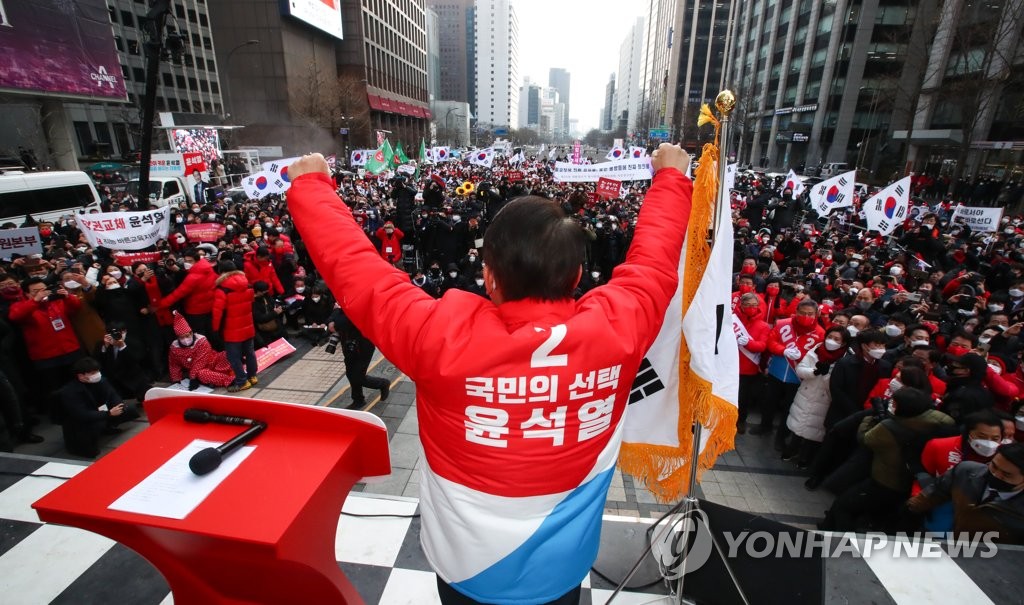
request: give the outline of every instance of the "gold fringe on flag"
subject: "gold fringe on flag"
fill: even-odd
[[[698,480],[705,470],[711,467],[720,454],[733,449],[738,411],[735,405],[712,394],[712,384],[691,370],[689,349],[684,336],[681,341],[678,396],[679,402],[678,447],[638,443],[624,443],[619,458],[619,467],[645,485],[660,503],[676,502],[687,494],[689,485],[690,457],[695,448],[693,442],[693,423],[702,423],[707,440],[698,462]],[[684,318],[694,298],[710,259],[711,247],[708,243],[708,234],[714,223],[716,201],[718,197],[719,123],[706,103],[701,109],[697,125],[713,124],[715,128],[715,142],[704,144],[694,180],[691,214],[686,237],[686,264],[683,271],[682,314]],[[731,214],[726,211],[723,220],[731,220]]]

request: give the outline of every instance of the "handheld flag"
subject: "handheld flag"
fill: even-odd
[[[902,224],[906,217],[908,209],[911,184],[911,177],[908,176],[888,186],[864,202],[863,207],[869,230],[877,231],[882,235],[888,235]]]
[[[394,161],[395,165],[405,164],[409,163],[409,159],[406,155],[403,149],[401,142],[399,142],[395,148],[394,153]]]
[[[810,203],[820,217],[826,217],[832,210],[852,206],[854,197],[855,171],[851,171],[826,180],[813,186],[809,194]]]
[[[794,198],[803,193],[805,186],[802,180],[797,176],[795,172],[791,169],[787,175],[783,188],[789,188],[792,190]]]
[[[425,162],[430,161],[430,157],[425,146],[425,141],[421,137],[421,144],[419,150],[419,161],[421,164]]]
[[[616,145],[606,154],[606,159],[611,160],[618,160],[627,158],[625,149],[622,146]]]
[[[490,148],[478,150],[472,153],[469,158],[471,164],[481,166],[488,168],[491,168],[494,160],[494,150]]]
[[[631,146],[629,150],[629,157],[633,159],[638,159],[643,158],[648,156],[646,148],[642,147],[635,146]]]
[[[376,175],[386,171],[390,167],[394,157],[394,153],[389,143],[386,139],[378,150],[376,150],[372,156],[368,158],[365,165],[367,172]]]
[[[445,146],[432,147],[432,154],[434,162],[441,162],[448,161],[451,156],[449,147]]]
[[[668,308],[663,326],[654,344],[644,358],[630,395],[619,462],[621,469],[644,483],[659,502],[675,502],[686,493],[689,483],[690,460],[693,452],[698,452],[698,475],[713,465],[719,454],[733,448],[737,416],[739,356],[730,316],[733,237],[728,202],[719,191],[716,170],[719,155],[717,145],[718,124],[705,106],[704,110],[716,125],[716,142],[704,145],[693,194],[691,215],[679,264],[680,284]],[[697,421],[704,427],[700,444],[694,444],[692,428]],[[709,246],[706,240],[710,228],[716,229],[713,246]]]

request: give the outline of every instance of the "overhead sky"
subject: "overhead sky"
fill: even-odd
[[[521,78],[529,75],[532,82],[547,86],[549,67],[567,68],[571,75],[570,119],[579,119],[579,128],[583,133],[598,126],[599,113],[604,103],[605,88],[611,74],[618,71],[620,45],[638,16],[646,15],[648,0],[514,0],[519,26],[519,61]]]

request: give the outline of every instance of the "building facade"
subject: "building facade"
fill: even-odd
[[[568,119],[570,107],[571,74],[565,68],[550,68],[548,86],[557,90],[559,97],[559,101],[564,104],[564,119],[561,128],[566,134],[569,128]]]
[[[527,76],[519,90],[518,113],[517,128],[527,128],[536,130],[540,127],[542,87],[538,85],[531,83]]]
[[[475,11],[475,0],[427,0],[426,5],[438,15],[438,39],[440,66],[440,87],[437,99],[473,103],[475,96]]]
[[[475,111],[478,132],[506,130],[516,122],[518,114],[518,94],[520,82],[518,67],[518,20],[511,0],[478,0],[475,11],[475,47],[476,91]]]
[[[437,99],[441,89],[440,33],[440,21],[437,13],[428,6],[425,11],[427,50],[428,98],[431,102]]]
[[[640,99],[640,73],[644,47],[644,18],[639,16],[620,46],[619,61],[619,66],[617,74],[617,101],[614,118],[619,122],[619,126],[625,128],[629,137],[633,136],[637,119],[637,115]]]
[[[738,15],[730,74],[740,100],[736,114],[740,161],[773,168],[813,166],[828,162],[845,162],[862,170],[859,178],[885,181],[900,173],[925,171],[936,174],[951,167],[954,174],[991,173],[1019,166],[1024,145],[1024,127],[1019,109],[1024,88],[1024,73],[1019,56],[1024,4],[1021,0],[996,0],[982,4],[964,0],[892,2],[846,0],[824,3],[801,0],[781,2],[763,1],[746,2]]]
[[[616,109],[616,74],[612,73],[606,86],[605,93],[605,100],[601,112],[601,116],[599,125],[599,129],[603,131],[611,131],[617,127],[619,121],[615,119]]]

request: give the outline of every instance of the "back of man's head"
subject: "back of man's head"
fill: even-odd
[[[496,216],[486,233],[483,252],[484,262],[494,276],[505,302],[530,298],[542,300],[564,300],[572,297],[584,256],[584,241],[582,229],[566,215],[555,202],[536,196],[527,196],[510,201]]]

